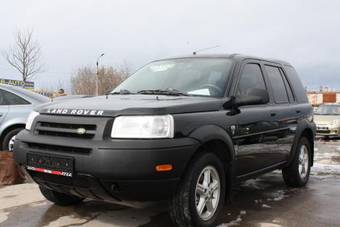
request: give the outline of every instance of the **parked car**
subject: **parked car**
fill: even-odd
[[[340,136],[340,104],[323,104],[318,107],[315,112],[314,120],[316,124],[317,128],[317,135],[327,137],[336,137]]]
[[[49,99],[43,96],[19,87],[16,87],[8,85],[0,85],[0,141],[1,151],[12,151],[15,137],[19,131],[21,131],[25,126],[27,117],[35,106],[49,101]]]
[[[237,55],[207,55],[168,59],[155,61],[147,65],[128,78],[109,95],[48,104],[32,112],[26,124],[26,129],[18,135],[14,148],[16,162],[25,168],[39,186],[42,193],[48,200],[62,206],[80,203],[85,197],[109,201],[139,201],[170,200],[170,217],[177,226],[215,226],[219,215],[226,201],[230,201],[232,185],[237,183],[277,169],[282,169],[283,178],[287,185],[294,187],[302,187],[308,182],[310,169],[313,164],[315,128],[312,108],[308,101],[304,88],[292,66],[287,62]]]

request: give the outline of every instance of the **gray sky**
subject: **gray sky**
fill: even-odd
[[[80,66],[94,66],[97,56],[102,52],[106,52],[101,63],[107,65],[120,65],[126,62],[133,70],[152,60],[172,56],[191,54],[193,50],[216,45],[222,46],[205,53],[241,53],[264,57],[277,58],[289,61],[295,66],[306,85],[311,88],[317,88],[322,85],[340,89],[340,1],[332,0],[286,0],[282,1],[276,0],[211,0],[207,1],[195,0],[174,0],[168,1],[154,0],[12,0],[1,1],[0,14],[0,50],[6,50],[13,43],[14,33],[19,29],[33,29],[35,38],[41,43],[45,72],[39,75],[36,80],[38,86],[55,89],[59,80],[66,88],[73,72]],[[0,55],[0,77],[19,79],[19,75],[5,61]]]

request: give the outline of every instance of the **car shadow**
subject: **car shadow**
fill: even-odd
[[[80,226],[86,224],[93,226],[99,226],[103,224],[114,226],[130,227],[131,226],[156,227],[173,227],[168,211],[167,202],[162,202],[145,204],[140,208],[134,208],[100,201],[88,200],[76,206],[64,207],[57,206],[44,200],[37,203],[18,207],[11,212],[13,216],[7,222],[2,224],[18,223],[18,218],[23,219],[19,222],[26,226]],[[296,193],[302,193],[305,189],[291,189],[286,187],[283,181],[280,173],[276,173],[268,174],[256,179],[249,180],[239,185],[233,186],[233,200],[231,204],[227,204],[223,209],[219,223],[226,223],[229,225],[239,225],[244,226],[244,219],[257,217],[261,212],[261,215],[267,214],[270,209],[283,204],[285,199],[293,199]],[[32,216],[24,215],[19,214],[32,214]]]

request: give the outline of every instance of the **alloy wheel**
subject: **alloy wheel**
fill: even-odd
[[[307,177],[309,164],[309,158],[308,147],[307,149],[306,145],[302,145],[300,149],[299,160],[299,167],[298,165],[299,172],[301,179],[305,179]]]
[[[202,171],[199,176],[198,180],[196,184],[195,196],[196,200],[196,208],[198,215],[202,220],[207,221],[213,217],[218,207],[219,203],[220,196],[221,190],[221,185],[220,178],[218,172],[215,168],[211,166],[206,166]]]
[[[9,141],[8,146],[8,150],[12,152],[14,148],[14,144],[16,136],[13,136]]]

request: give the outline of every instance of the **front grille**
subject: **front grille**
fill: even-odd
[[[77,124],[69,123],[71,124],[63,123],[55,123],[50,122],[38,121],[36,125],[35,130],[36,134],[41,135],[55,136],[62,137],[70,137],[75,138],[92,139],[96,134],[97,126],[93,124]]]
[[[70,153],[87,154],[91,152],[91,148],[83,148],[66,146],[54,145],[43,144],[33,143],[26,143],[29,149],[36,151],[44,151],[59,152]]]

